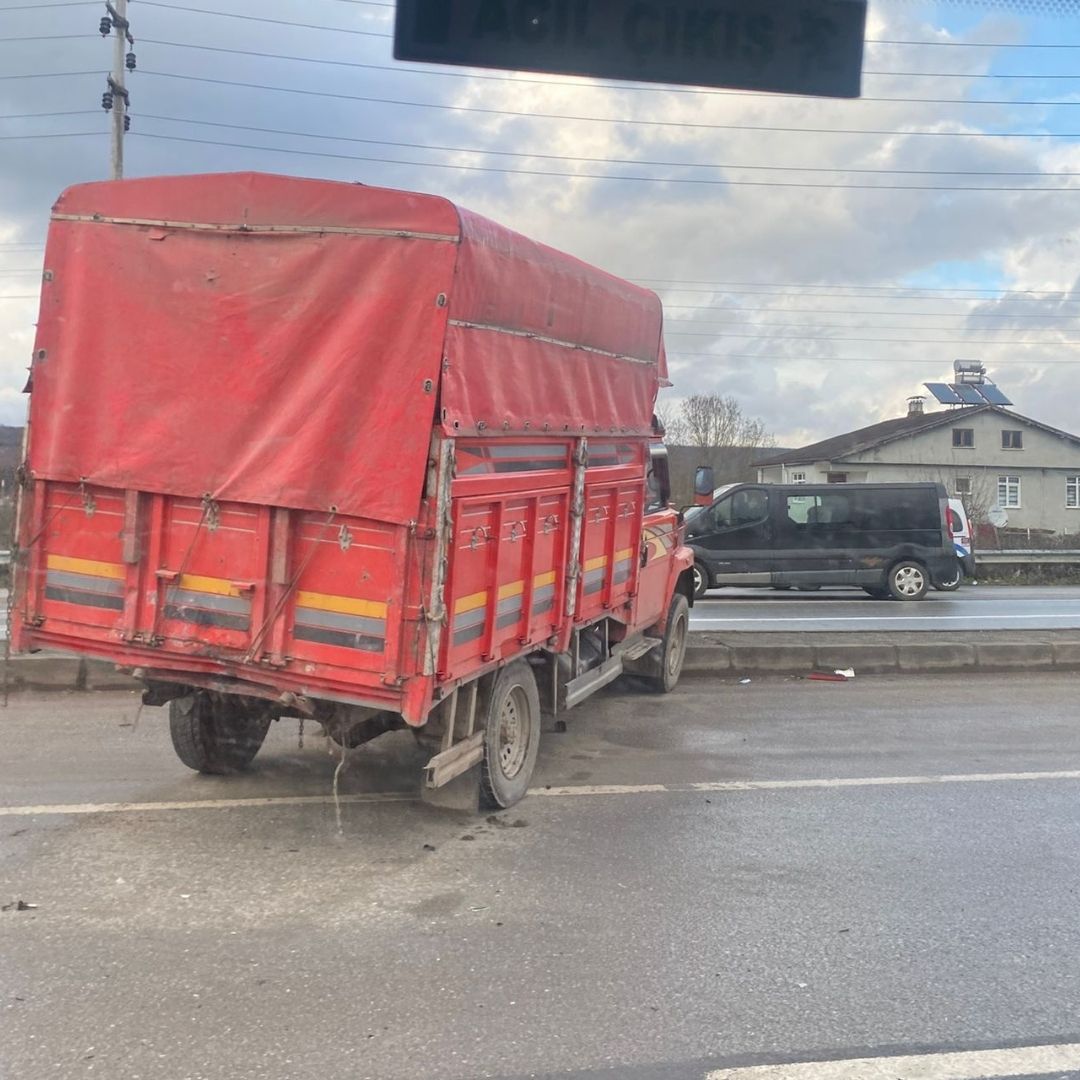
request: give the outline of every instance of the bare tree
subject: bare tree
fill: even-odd
[[[737,400],[730,395],[708,394],[695,394],[682,401],[678,419],[678,427],[684,444],[707,450],[735,447],[761,448],[771,445],[772,441],[762,420],[745,416]]]
[[[658,414],[667,429],[667,441],[672,453],[673,488],[677,502],[689,502],[693,499],[692,484],[693,469],[700,465],[712,466],[717,484],[756,479],[756,461],[760,450],[775,445],[762,420],[746,416],[737,400],[730,395],[696,394],[682,400],[677,411],[666,401]]]
[[[677,403],[669,399],[656,402],[655,414],[665,434],[666,443],[682,446],[685,442],[685,426]]]

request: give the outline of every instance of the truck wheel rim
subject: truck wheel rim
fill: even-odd
[[[924,578],[922,572],[917,567],[900,567],[895,576],[896,587],[902,594],[910,596],[916,595],[924,588]]]
[[[702,572],[695,564],[693,571],[693,579],[695,592],[700,592],[703,586],[704,580]]]
[[[503,700],[498,719],[498,757],[500,770],[506,779],[513,779],[520,771],[526,758],[531,731],[531,718],[527,699],[522,687],[513,687]]]
[[[673,628],[668,657],[668,675],[677,676],[681,668],[683,656],[685,650],[687,634],[687,621],[685,616],[680,614],[676,624]]]

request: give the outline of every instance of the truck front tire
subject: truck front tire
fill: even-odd
[[[527,792],[537,757],[540,734],[540,702],[533,670],[525,660],[518,660],[499,670],[483,700],[484,754],[481,764],[480,804],[485,809],[505,809],[517,803]]]
[[[251,713],[243,700],[202,690],[170,702],[170,732],[175,752],[185,765],[200,773],[222,775],[240,771],[248,767],[263,743],[270,723],[270,714]]]
[[[689,605],[685,596],[677,592],[671,599],[665,631],[659,650],[660,671],[658,675],[648,676],[645,681],[651,691],[658,693],[667,693],[673,690],[677,684],[684,664],[689,627]]]

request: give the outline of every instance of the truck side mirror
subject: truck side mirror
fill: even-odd
[[[695,504],[705,506],[711,504],[714,488],[714,474],[711,466],[698,466],[695,471],[694,488]]]

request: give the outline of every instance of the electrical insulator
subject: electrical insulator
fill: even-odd
[[[131,119],[130,115],[124,115],[124,131],[126,132],[130,130],[131,123]]]
[[[134,71],[136,68],[136,56],[134,52],[128,52],[125,59],[125,63],[127,71]]]
[[[113,95],[111,91],[107,91],[102,94],[102,108],[107,111],[111,111],[114,103]]]
[[[102,36],[107,36],[111,33],[112,27],[112,23],[111,18],[106,16],[101,18],[99,25],[99,31]]]

